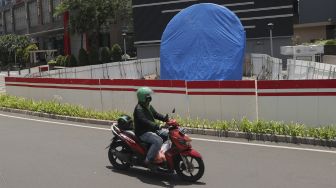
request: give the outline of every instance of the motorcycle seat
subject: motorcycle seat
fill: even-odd
[[[149,148],[150,144],[142,141],[137,137],[133,131],[129,130],[123,132],[125,133],[125,134],[134,140],[134,141],[138,143],[143,147],[147,149]]]

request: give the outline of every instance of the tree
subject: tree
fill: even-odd
[[[114,44],[112,47],[111,52],[113,59],[113,61],[121,61],[122,53],[122,52],[121,48],[119,44]]]
[[[56,7],[55,13],[55,17],[69,11],[70,15],[70,31],[81,35],[81,47],[83,47],[83,34],[86,33],[97,37],[103,27],[108,27],[111,21],[113,24],[119,20],[125,20],[131,18],[130,14],[131,12],[131,0],[65,0]],[[98,39],[94,41],[99,41]],[[97,45],[93,47],[98,47]]]
[[[27,37],[26,36],[22,36],[11,34],[7,35],[0,36],[0,61],[4,64],[2,65],[12,64],[14,63],[16,58],[16,62],[22,62],[24,58],[24,49],[29,45],[29,41]]]
[[[96,8],[90,5],[92,5],[94,1],[93,2],[89,0],[64,0],[56,7],[55,12],[55,16],[57,16],[69,11],[70,15],[70,32],[78,34],[82,35],[81,36],[81,46],[83,49],[83,36],[85,32],[90,32],[95,27],[96,21],[95,19],[96,15]]]
[[[102,48],[101,49],[101,59],[102,63],[106,63],[110,62],[111,56],[110,51],[108,47],[104,47]]]
[[[89,65],[89,62],[88,55],[85,49],[81,48],[79,51],[78,59],[78,63],[80,66],[84,66]]]
[[[36,44],[29,44],[28,46],[24,48],[23,53],[23,59],[26,64],[29,63],[30,63],[30,58],[29,60],[30,56],[30,51],[34,51],[39,49],[38,48]]]
[[[89,57],[89,63],[93,65],[101,63],[99,61],[99,54],[97,49],[95,48],[93,49],[91,49],[88,55]]]
[[[71,55],[70,58],[69,63],[69,67],[76,67],[77,65],[77,61],[75,56],[73,55]]]

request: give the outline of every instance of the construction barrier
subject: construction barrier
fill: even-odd
[[[60,102],[81,105],[85,107],[102,111],[113,110],[117,109],[132,114],[134,107],[137,103],[136,94],[137,87],[146,86],[150,87],[155,91],[152,104],[160,113],[169,113],[175,108],[178,115],[186,117],[215,120],[225,120],[240,119],[245,117],[251,120],[263,119],[264,120],[272,120],[288,122],[298,122],[313,126],[333,124],[336,120],[335,112],[336,110],[336,80],[304,80],[258,81],[189,81],[157,80],[129,80],[87,79],[65,79],[43,78],[24,78],[6,77],[5,82],[7,94],[38,100],[55,100]]]

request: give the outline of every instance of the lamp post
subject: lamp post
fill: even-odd
[[[124,48],[124,59],[126,62],[127,57],[126,48],[126,34],[124,31],[122,34],[123,38]]]
[[[273,36],[272,32],[274,25],[273,23],[268,23],[268,25],[270,33],[270,43],[271,55],[273,58],[273,37],[272,34]]]

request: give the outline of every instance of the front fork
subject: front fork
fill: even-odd
[[[115,142],[119,140],[121,140],[116,136],[114,136],[111,140],[110,144],[104,149],[106,149],[110,148],[111,145]]]
[[[182,159],[184,165],[188,172],[191,173],[194,171],[194,167],[192,163],[187,159],[187,157],[180,154],[180,156]]]

